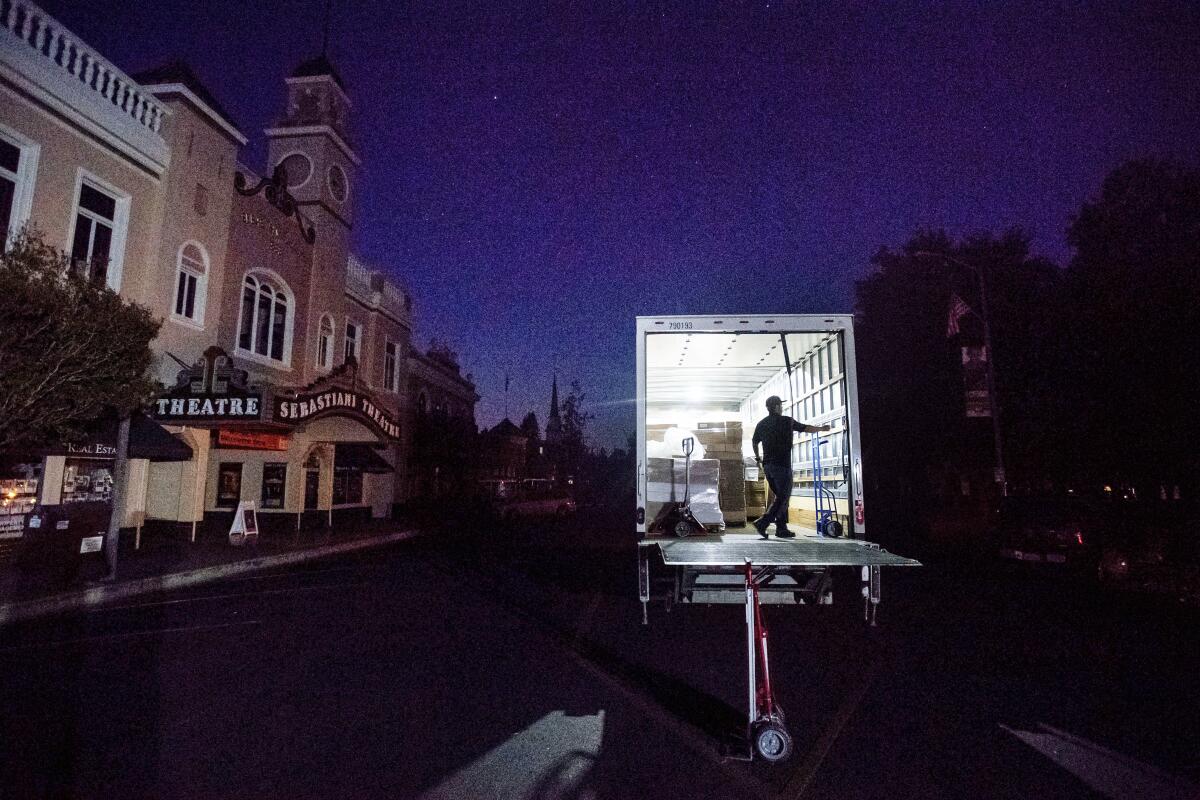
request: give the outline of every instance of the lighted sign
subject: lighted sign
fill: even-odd
[[[226,419],[249,420],[258,420],[261,416],[261,397],[256,395],[245,397],[234,397],[206,395],[198,397],[176,398],[165,397],[154,400],[152,410],[154,418],[165,421],[194,420],[221,420]]]
[[[394,417],[363,394],[351,390],[332,388],[318,392],[303,393],[290,398],[275,398],[274,419],[280,422],[295,424],[326,416],[336,415],[353,417],[364,422],[385,438],[398,441],[401,437],[401,427]]]
[[[175,386],[150,403],[150,413],[157,421],[175,423],[231,420],[252,421],[261,419],[263,407],[261,394],[250,390],[246,385],[247,373],[235,367],[231,358],[221,348],[209,347],[193,366],[180,370]]]
[[[247,432],[221,428],[216,431],[216,443],[218,447],[240,449],[284,451],[288,449],[288,437],[276,434]]]

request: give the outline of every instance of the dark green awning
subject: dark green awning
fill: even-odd
[[[374,446],[368,443],[335,443],[335,468],[344,468],[357,469],[367,473],[380,474],[394,472],[394,468],[383,457],[379,455]]]

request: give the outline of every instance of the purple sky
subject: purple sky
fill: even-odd
[[[1036,251],[1063,264],[1067,220],[1111,168],[1128,158],[1149,155],[1196,160],[1200,131],[1200,7],[1182,3],[1079,4],[956,3],[939,10],[916,4],[555,3],[552,15],[499,3],[419,5],[335,1],[329,52],[355,104],[355,143],[363,160],[355,234],[358,252],[395,272],[416,294],[418,340],[449,339],[479,384],[478,422],[491,426],[504,414],[504,372],[512,372],[511,415],[517,423],[530,407],[545,421],[551,372],[557,362],[560,385],[578,377],[589,397],[597,443],[610,446],[631,428],[635,314],[841,312],[852,310],[853,284],[880,245],[899,246],[919,226],[943,227],[955,235],[1022,225],[1033,235]],[[44,0],[47,10],[129,72],[182,56],[252,138],[245,160],[259,167],[266,153],[261,131],[282,109],[284,75],[320,48],[323,1],[259,2]]]

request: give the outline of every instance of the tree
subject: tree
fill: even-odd
[[[1030,256],[1028,238],[1015,228],[999,237],[980,235],[955,243],[942,232],[920,231],[897,251],[882,248],[872,260],[879,269],[856,285],[856,339],[868,476],[874,496],[893,512],[904,513],[930,504],[938,494],[957,494],[959,477],[968,472],[990,478],[993,453],[989,421],[965,417],[960,346],[982,344],[981,306],[976,275],[965,264],[980,270],[987,283],[996,379],[1009,472],[1018,479],[1040,479],[1058,470],[1062,456],[1056,422],[1063,413],[1057,390],[1056,314],[1061,294],[1061,273],[1054,265]],[[976,313],[963,318],[961,335],[946,337],[951,293],[959,295]]]
[[[587,423],[592,419],[592,415],[583,411],[583,404],[586,397],[578,381],[574,380],[570,385],[570,390],[561,407],[562,435],[560,451],[560,465],[566,475],[577,474],[587,451],[585,434]]]
[[[1076,355],[1072,399],[1079,409],[1079,437],[1090,444],[1086,460],[1100,480],[1143,485],[1152,492],[1161,484],[1185,485],[1200,476],[1200,459],[1195,440],[1195,397],[1200,371],[1200,349],[1195,346],[1196,331],[1200,330],[1200,171],[1165,161],[1139,160],[1123,164],[1105,177],[1099,197],[1084,204],[1068,228],[1068,241],[1076,251],[1067,271],[1070,294],[1077,310],[1067,335],[1072,352]]]
[[[540,429],[536,415],[532,410],[524,418],[519,427],[522,434],[532,443],[536,443],[541,438]]]
[[[111,409],[125,417],[150,397],[156,388],[147,374],[153,357],[149,345],[160,325],[145,308],[126,302],[108,288],[96,284],[70,270],[65,255],[42,242],[36,234],[20,234],[0,259],[0,400],[0,450],[36,447],[55,441],[79,439],[86,425]]]

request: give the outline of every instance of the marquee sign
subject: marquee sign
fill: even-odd
[[[396,441],[401,438],[400,424],[389,412],[375,404],[369,397],[355,390],[340,388],[329,388],[324,390],[300,393],[292,397],[276,397],[274,408],[274,421],[292,425],[327,416],[336,415],[352,417],[361,421],[385,438]]]
[[[257,421],[262,418],[263,404],[261,394],[252,391],[246,387],[247,373],[234,367],[232,360],[224,350],[214,346],[207,349],[193,366],[183,369],[178,373],[176,385],[150,403],[150,416],[161,422],[182,424],[206,421]]]

